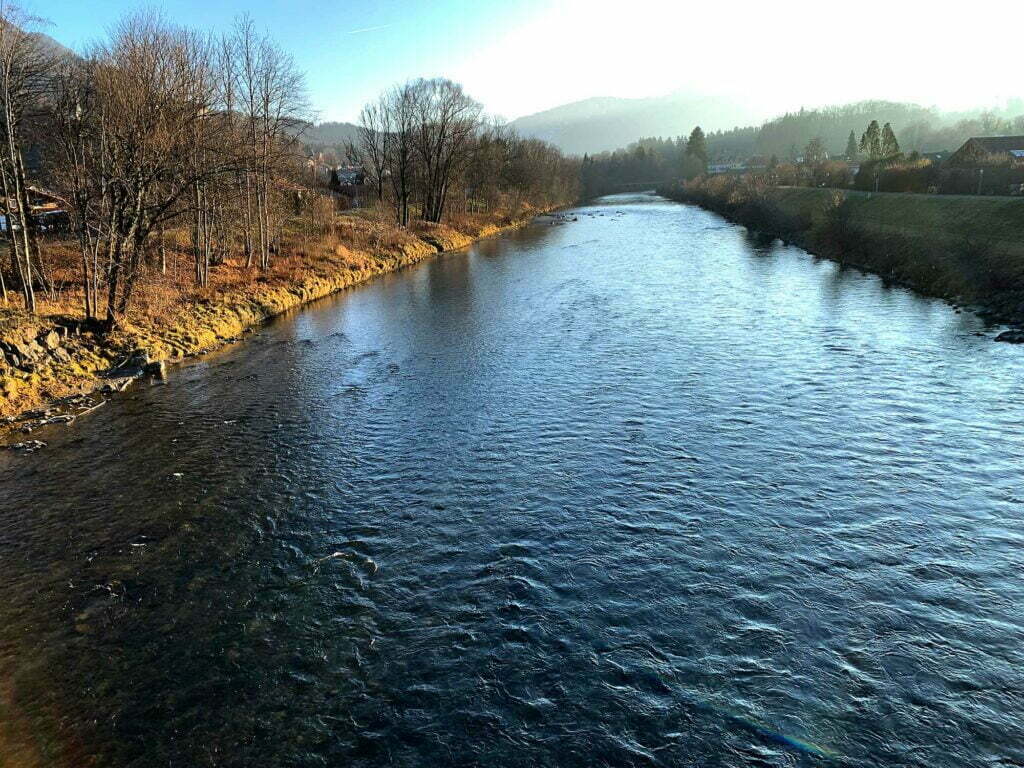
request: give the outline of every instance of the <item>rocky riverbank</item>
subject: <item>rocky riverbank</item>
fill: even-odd
[[[69,423],[102,404],[104,395],[127,388],[136,379],[148,375],[163,376],[166,364],[208,352],[239,337],[274,316],[378,276],[399,270],[441,252],[462,249],[475,241],[524,224],[540,211],[525,217],[461,222],[461,226],[424,225],[415,230],[390,232],[388,239],[368,236],[366,225],[355,217],[341,223],[341,234],[332,241],[303,246],[302,255],[282,256],[276,273],[251,279],[232,281],[229,273],[243,270],[242,264],[226,263],[216,269],[222,270],[220,288],[179,301],[162,317],[131,316],[116,330],[105,334],[79,317],[57,314],[30,316],[15,310],[0,310],[0,431],[8,433],[7,446],[30,452],[43,446],[25,436],[50,423]]]

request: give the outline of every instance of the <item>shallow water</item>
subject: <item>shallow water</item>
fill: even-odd
[[[39,454],[0,458],[0,765],[225,766],[403,765],[560,766],[695,765],[1006,766],[1024,762],[1024,493],[1021,476],[1024,353],[981,336],[978,318],[789,247],[762,243],[712,214],[647,196],[618,196],[578,209],[578,221],[554,225],[550,219],[365,286],[276,321],[243,343],[172,372],[168,386],[142,386],[73,426],[38,435],[51,444]]]

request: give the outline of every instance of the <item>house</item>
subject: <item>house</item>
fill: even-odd
[[[335,169],[339,180],[342,186],[354,186],[363,185],[365,174],[362,168],[358,166],[340,166]]]
[[[1008,136],[1006,137],[976,137],[968,139],[960,148],[949,157],[948,164],[953,167],[970,168],[997,165],[1024,164],[1024,136]]]
[[[70,218],[65,208],[65,201],[58,195],[47,190],[34,186],[27,187],[29,207],[29,213],[37,228],[37,232],[47,232],[62,231],[68,229],[70,225]],[[6,232],[8,224],[7,214],[7,208],[16,205],[12,199],[4,200],[0,197],[0,232]]]

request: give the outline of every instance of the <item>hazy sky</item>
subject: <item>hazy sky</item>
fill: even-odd
[[[493,113],[511,118],[592,96],[653,96],[679,91],[719,94],[745,103],[767,116],[787,109],[872,98],[889,98],[953,108],[997,105],[1024,93],[1020,23],[1024,15],[1020,2],[987,2],[980,25],[965,25],[962,5],[912,0],[777,0],[773,2],[654,0],[607,2],[600,0],[430,0],[423,2],[388,0],[165,0],[159,5],[173,21],[206,29],[227,28],[238,13],[248,11],[306,70],[311,95],[321,119],[353,120],[362,104],[389,84],[412,77],[442,75],[458,80]],[[25,0],[26,7],[54,22],[48,33],[73,49],[97,38],[124,12],[152,6],[130,0]]]

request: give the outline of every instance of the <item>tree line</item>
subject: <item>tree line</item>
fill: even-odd
[[[708,132],[706,136],[708,158],[711,163],[731,163],[756,158],[766,161],[774,155],[780,163],[795,163],[811,140],[820,139],[830,155],[850,155],[847,142],[851,130],[858,137],[870,121],[875,120],[880,126],[889,123],[898,142],[908,152],[929,153],[955,149],[974,136],[982,136],[1024,134],[1024,101],[1016,100],[1000,112],[990,111],[950,114],[912,104],[883,101],[863,101],[852,104],[814,109],[802,109],[773,118],[760,125]],[[671,139],[645,139],[641,142],[680,141]]]
[[[286,224],[306,211],[334,220],[330,192],[310,184],[301,134],[312,123],[303,74],[288,54],[244,16],[223,33],[203,33],[172,24],[154,11],[130,15],[81,56],[57,50],[36,32],[41,21],[4,0],[0,2],[0,175],[8,257],[0,259],[0,293],[7,304],[10,292],[20,292],[27,310],[36,311],[38,293],[54,293],[44,239],[32,206],[42,198],[60,202],[78,255],[83,313],[100,326],[113,327],[126,312],[143,274],[167,271],[166,244],[187,242],[196,287],[208,286],[212,268],[234,255],[249,269],[266,272],[279,252]],[[364,111],[358,139],[350,150],[363,167],[377,203],[394,211],[396,224],[408,227],[413,217],[439,223],[449,211],[562,204],[576,198],[579,165],[544,143],[523,139],[483,118],[481,106],[448,79],[416,80],[392,89]]]
[[[348,156],[365,171],[377,203],[392,210],[396,224],[407,227],[413,217],[429,223],[440,223],[448,211],[492,211],[503,207],[517,213],[525,203],[542,208],[569,202],[578,196],[579,162],[565,157],[551,145],[535,139],[524,139],[503,124],[485,118],[482,105],[466,94],[460,85],[444,78],[415,79],[390,88],[360,111],[357,139],[349,144]]]
[[[306,113],[304,79],[289,56],[243,17],[226,34],[204,34],[173,25],[153,12],[129,16],[81,57],[53,51],[32,28],[39,22],[10,4],[0,7],[0,100],[5,140],[0,172],[6,204],[6,228],[13,275],[29,311],[36,311],[36,290],[51,290],[36,224],[30,212],[37,184],[63,203],[78,247],[84,315],[114,325],[128,307],[144,268],[163,258],[163,232],[169,226],[187,230],[197,286],[207,285],[210,268],[235,249],[244,253],[247,265],[267,269],[290,201],[278,180],[293,174],[300,156],[293,127]],[[29,172],[26,156],[36,156]],[[151,247],[159,234],[160,248]]]
[[[706,172],[708,168],[709,152],[707,139],[701,127],[697,125],[688,137],[663,138],[643,138],[624,149],[584,157],[581,170],[581,179],[584,195],[588,198],[617,191],[626,186],[650,184],[652,188],[664,184],[695,177]]]

